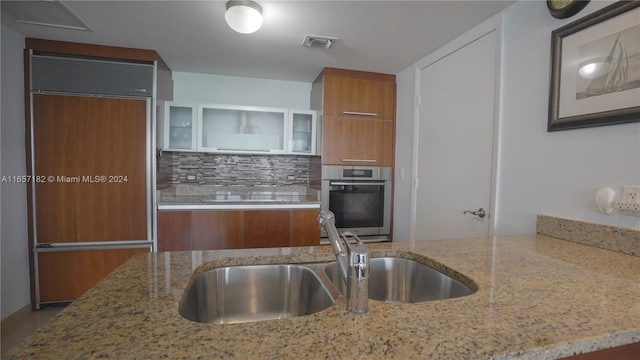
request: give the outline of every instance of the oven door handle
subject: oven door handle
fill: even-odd
[[[330,186],[348,186],[353,185],[364,186],[371,185],[376,186],[385,185],[385,182],[330,182]]]

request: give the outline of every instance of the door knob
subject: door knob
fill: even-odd
[[[480,208],[476,211],[470,211],[466,210],[462,213],[464,214],[468,214],[467,213],[471,214],[480,218],[484,218],[486,215],[486,213],[484,209],[482,208]]]

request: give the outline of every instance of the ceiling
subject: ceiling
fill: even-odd
[[[72,12],[89,26],[91,32],[17,23],[4,12],[1,22],[28,37],[156,50],[173,71],[202,73],[311,82],[324,66],[395,74],[512,4],[515,1],[453,1],[258,1],[263,8],[264,24],[256,33],[248,35],[237,34],[227,26],[224,20],[225,1],[62,1]],[[340,38],[330,49],[302,47],[302,41],[307,34]]]

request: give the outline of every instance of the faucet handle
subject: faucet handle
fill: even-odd
[[[340,233],[346,246],[350,261],[352,265],[359,264],[368,264],[368,255],[369,251],[368,248],[357,235],[348,231]],[[349,242],[349,238],[355,239],[355,242]]]
[[[362,244],[362,242],[360,238],[355,234],[350,231],[344,231],[346,232],[341,232],[341,235],[345,242],[348,243],[349,243],[348,238],[350,237],[356,240],[356,244]]]
[[[355,234],[349,231],[345,231],[340,234],[344,242],[349,250],[359,252],[364,250],[364,251],[368,253],[368,249],[362,240]],[[355,240],[355,242],[350,242],[349,240],[350,238]]]

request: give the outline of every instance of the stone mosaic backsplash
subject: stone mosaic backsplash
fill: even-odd
[[[248,186],[290,186],[294,185],[305,186],[310,186],[310,176],[312,164],[316,162],[315,157],[291,155],[247,155],[180,152],[163,152],[158,161],[158,189],[170,186],[185,185]]]

